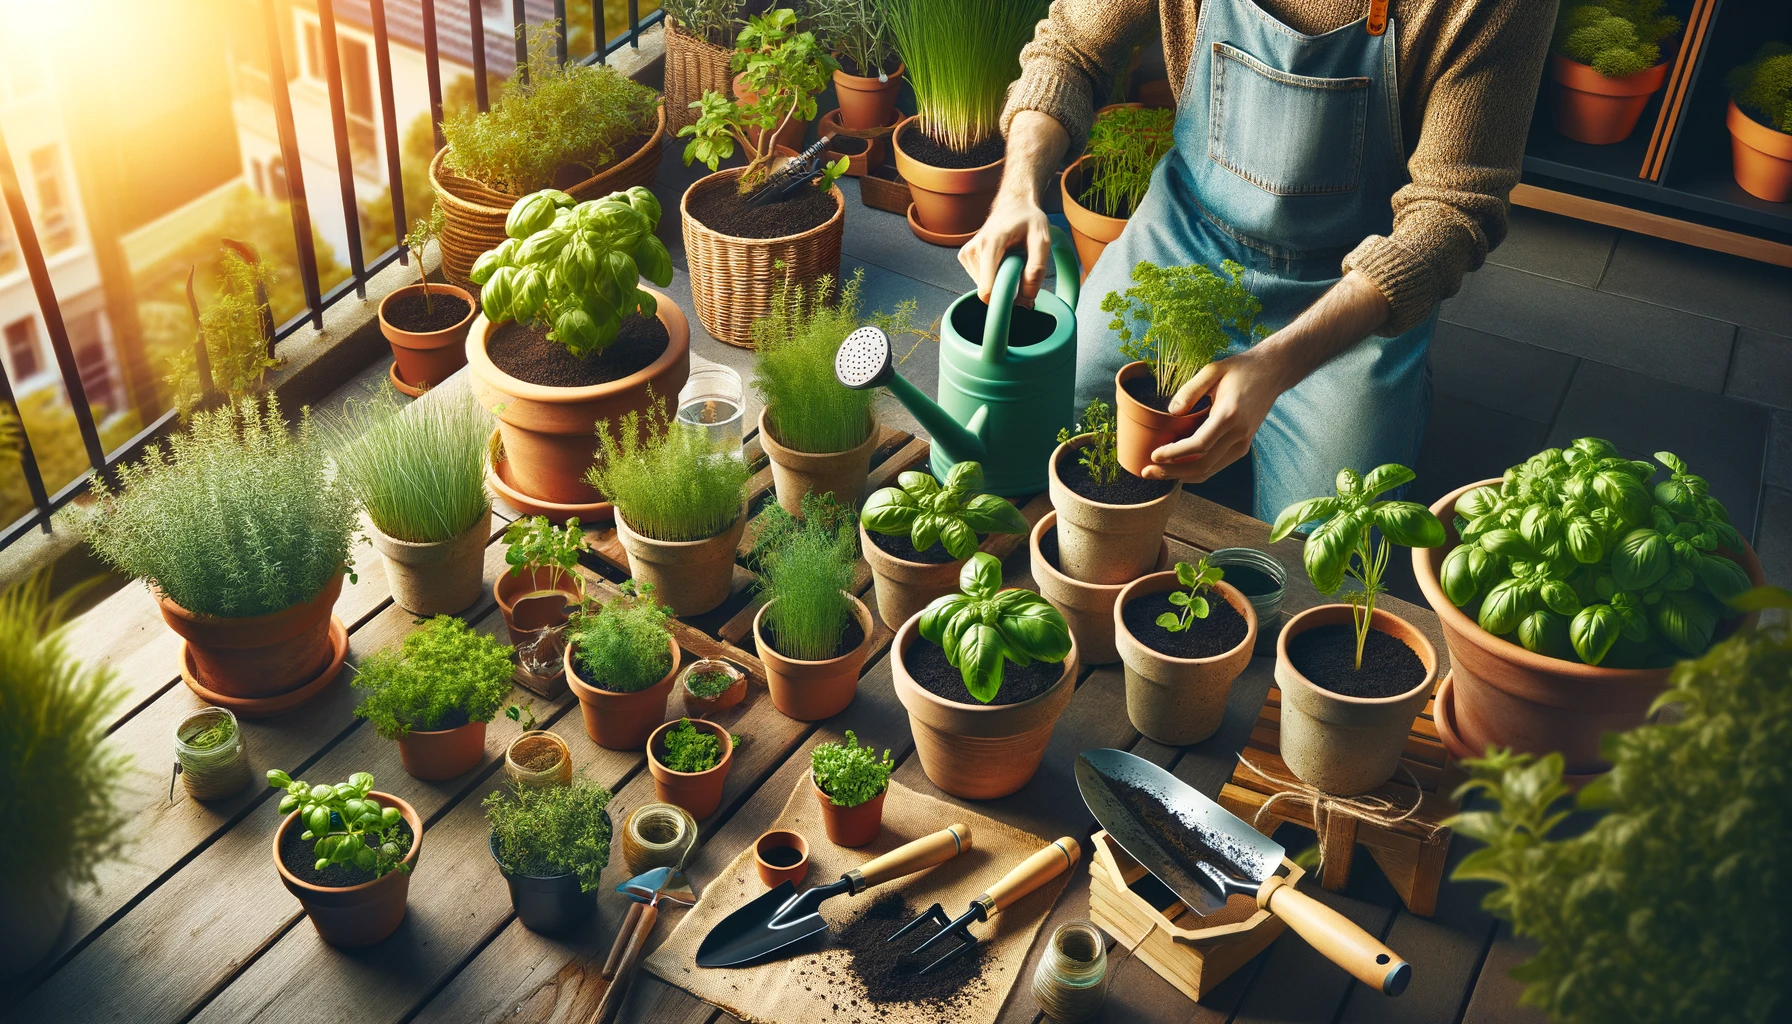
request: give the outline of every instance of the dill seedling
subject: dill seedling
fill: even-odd
[[[664,677],[671,667],[670,634],[667,627],[671,612],[651,600],[651,587],[636,588],[632,581],[624,585],[623,593],[592,612],[576,613],[567,627],[567,643],[575,647],[574,664],[587,684],[612,692],[635,692],[648,688]]]
[[[613,430],[608,420],[598,422],[599,460],[588,472],[585,480],[611,500],[630,528],[646,537],[663,541],[694,541],[714,536],[731,526],[742,513],[746,484],[752,473],[745,461],[703,432],[668,418],[663,406],[651,400],[645,424],[637,412],[628,412]]]
[[[780,654],[796,660],[819,661],[834,657],[851,618],[853,608],[846,592],[851,585],[857,553],[856,517],[826,496],[810,494],[803,498],[801,519],[791,516],[774,503],[761,515],[765,525],[752,559],[760,575],[760,587],[769,602],[764,614],[770,640]]]

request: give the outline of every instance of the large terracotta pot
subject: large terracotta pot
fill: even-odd
[[[405,610],[424,617],[462,612],[479,600],[484,588],[484,551],[491,537],[491,512],[488,505],[487,511],[459,536],[441,542],[419,543],[402,540],[388,535],[375,524],[370,532],[370,542],[384,556],[387,578],[395,603]]]
[[[937,598],[957,591],[959,575],[966,560],[931,563],[915,562],[890,555],[875,544],[869,532],[860,524],[861,553],[871,568],[874,582],[874,592],[880,618],[886,624],[903,622]]]
[[[584,479],[596,451],[595,425],[602,419],[616,424],[630,411],[646,414],[650,387],[654,400],[671,416],[671,405],[689,377],[689,326],[681,309],[667,295],[645,288],[657,298],[657,316],[670,334],[666,351],[645,369],[616,381],[584,387],[555,387],[528,383],[506,374],[493,364],[486,350],[494,325],[482,315],[476,318],[467,340],[467,355],[474,391],[481,404],[497,417],[511,482],[526,495],[559,504],[590,504],[601,498]]]
[[[66,878],[60,875],[46,880],[30,881],[10,877],[5,885],[0,887],[0,921],[6,922],[6,927],[0,929],[0,980],[8,980],[25,974],[47,957],[56,944],[71,909],[70,889]]]
[[[1370,627],[1407,644],[1426,667],[1424,679],[1408,692],[1384,698],[1360,698],[1337,693],[1312,683],[1291,665],[1288,654],[1289,639],[1317,626],[1353,623],[1354,607],[1345,603],[1316,606],[1291,617],[1277,642],[1275,678],[1281,691],[1280,754],[1296,777],[1326,793],[1348,796],[1370,791],[1394,776],[1415,717],[1423,710],[1436,682],[1438,662],[1434,648],[1416,627],[1379,607],[1374,611]]]
[[[465,317],[450,327],[428,332],[408,332],[387,320],[387,307],[399,298],[423,292],[422,284],[402,287],[387,295],[378,306],[378,318],[382,334],[390,344],[396,363],[398,377],[413,388],[426,389],[441,383],[466,363],[464,341],[479,306],[471,293],[455,285],[432,283],[429,287],[431,301],[440,301],[443,296],[452,296],[466,302],[468,309]]]
[[[1067,167],[1059,179],[1063,212],[1069,224],[1081,267],[1081,279],[1085,280],[1107,245],[1117,240],[1127,223],[1127,219],[1113,217],[1098,213],[1082,205],[1079,198],[1086,184],[1089,156],[1085,154]]]
[[[1182,658],[1159,653],[1133,636],[1123,621],[1123,609],[1130,601],[1149,595],[1182,588],[1174,570],[1144,576],[1123,587],[1113,606],[1111,619],[1115,645],[1124,664],[1126,702],[1130,722],[1144,735],[1169,747],[1201,742],[1219,729],[1234,679],[1250,664],[1258,626],[1254,608],[1240,592],[1225,582],[1215,583],[1209,593],[1228,602],[1246,621],[1246,635],[1238,645],[1222,654],[1203,658]]]
[[[670,638],[671,667],[660,680],[643,690],[627,693],[606,690],[593,686],[579,675],[574,658],[576,644],[568,643],[564,654],[566,680],[580,703],[588,734],[594,742],[606,749],[636,751],[643,749],[652,733],[666,718],[667,701],[679,669],[681,650],[675,638]]]
[[[937,244],[962,244],[981,227],[988,214],[1000,182],[1005,162],[1003,158],[977,168],[959,169],[935,167],[921,162],[904,151],[902,140],[906,127],[919,122],[912,116],[898,123],[893,136],[893,146],[897,170],[909,186],[914,205],[910,213],[911,226],[919,238]]]
[[[161,613],[170,628],[184,639],[198,681],[204,688],[230,697],[255,699],[280,695],[296,689],[316,677],[332,660],[334,651],[330,640],[331,612],[341,590],[343,575],[335,574],[317,596],[307,602],[267,615],[236,619],[194,614],[162,596],[159,601]]]
[[[720,804],[726,777],[732,758],[732,737],[727,729],[708,720],[694,719],[690,722],[694,728],[711,732],[717,739],[721,753],[719,761],[713,768],[700,772],[684,772],[671,770],[663,761],[666,734],[680,724],[680,720],[668,721],[654,730],[647,743],[648,764],[653,781],[656,801],[682,807],[696,819],[703,819],[714,813]]]
[[[653,585],[655,600],[670,607],[677,616],[698,615],[714,609],[726,601],[731,591],[736,552],[747,518],[744,510],[729,526],[714,536],[697,541],[662,541],[641,535],[628,525],[624,514],[616,514],[616,527],[619,540],[626,552],[631,575],[637,582]]]
[[[1169,517],[1180,497],[1181,487],[1179,480],[1164,496],[1138,505],[1117,505],[1091,501],[1065,484],[1058,473],[1059,459],[1067,450],[1084,448],[1092,439],[1086,435],[1065,441],[1054,450],[1048,464],[1048,494],[1057,513],[1059,558],[1057,568],[1074,580],[1091,584],[1126,584],[1155,567]]]
[[[1105,665],[1121,659],[1115,640],[1115,606],[1121,592],[1131,580],[1114,584],[1091,584],[1072,578],[1045,556],[1042,547],[1043,540],[1054,528],[1059,530],[1057,541],[1062,552],[1062,535],[1059,514],[1054,511],[1046,514],[1033,528],[1029,536],[1032,576],[1040,594],[1064,615],[1085,665]],[[1170,565],[1169,545],[1160,536],[1158,553],[1152,569],[1161,570]]]
[[[1792,134],[1783,133],[1759,123],[1743,111],[1733,101],[1728,104],[1726,123],[1732,138],[1733,172],[1738,185],[1754,196],[1772,202],[1792,202]]]
[[[877,76],[861,77],[838,70],[832,74],[839,108],[840,123],[847,129],[868,131],[889,126],[897,121],[896,105],[904,69],[901,65],[881,81]]]
[[[301,880],[289,873],[280,858],[281,835],[295,825],[299,810],[289,813],[274,834],[272,844],[273,862],[286,889],[299,899],[323,941],[341,948],[360,948],[381,941],[397,929],[405,914],[409,882],[416,867],[425,836],[423,824],[412,805],[398,797],[381,791],[370,791],[368,797],[383,806],[397,807],[412,830],[414,840],[402,861],[411,871],[395,870],[372,881],[344,888],[321,887]]]
[[[471,722],[451,729],[426,731],[412,730],[397,742],[406,774],[423,781],[438,781],[455,778],[477,767],[483,759],[487,722]]]
[[[1204,404],[1194,412],[1176,416],[1151,408],[1137,401],[1125,390],[1124,383],[1136,377],[1150,375],[1150,368],[1145,362],[1135,361],[1122,367],[1116,374],[1116,428],[1118,461],[1129,472],[1142,477],[1146,467],[1152,465],[1151,454],[1160,446],[1189,437],[1206,417],[1209,408]]]
[[[789,718],[801,721],[817,721],[835,716],[850,705],[855,695],[859,674],[869,655],[874,626],[869,611],[856,597],[849,596],[854,618],[863,630],[864,638],[858,646],[844,655],[822,661],[808,661],[789,658],[779,653],[766,638],[763,623],[766,611],[772,602],[760,608],[752,620],[757,653],[765,668],[769,693],[776,709]]]
[[[1552,111],[1555,128],[1570,139],[1591,145],[1607,145],[1624,141],[1634,130],[1650,98],[1664,83],[1668,68],[1665,62],[1636,74],[1606,78],[1591,67],[1552,54],[1550,69],[1553,82]]]
[[[833,494],[837,502],[848,508],[856,508],[862,498],[869,472],[871,457],[877,448],[880,432],[875,416],[870,422],[865,440],[852,449],[831,453],[809,453],[790,448],[779,442],[768,425],[766,411],[762,407],[759,417],[759,440],[771,466],[775,493],[780,505],[792,515],[800,515],[802,499],[808,493]]]
[[[1044,755],[1055,723],[1073,695],[1080,660],[1074,637],[1059,680],[1048,690],[1026,701],[1008,705],[976,705],[943,700],[917,683],[906,669],[904,658],[910,644],[921,642],[918,615],[902,624],[892,644],[892,667],[897,695],[908,713],[916,750],[927,778],[945,792],[967,799],[995,799],[1017,791],[1033,777]]]
[[[1453,728],[1469,752],[1479,756],[1491,744],[1539,755],[1561,751],[1569,775],[1593,775],[1610,767],[1599,754],[1600,738],[1606,732],[1625,731],[1643,724],[1653,700],[1666,689],[1669,669],[1623,669],[1594,666],[1540,655],[1481,629],[1475,619],[1451,603],[1443,593],[1438,575],[1444,558],[1461,540],[1454,527],[1455,503],[1473,488],[1500,484],[1497,477],[1465,485],[1439,499],[1430,508],[1446,526],[1446,543],[1437,548],[1412,550],[1413,567],[1420,589],[1439,619],[1449,652],[1454,715]],[[1762,567],[1751,547],[1733,556],[1756,587],[1765,583]],[[1759,616],[1751,613],[1720,627],[1719,637],[1754,624]]]
[[[784,281],[807,286],[825,275],[838,281],[844,229],[845,200],[837,185],[829,188],[835,212],[822,223],[793,234],[772,238],[748,238],[725,234],[698,220],[689,210],[692,197],[712,189],[735,189],[745,168],[725,168],[696,181],[680,198],[679,209],[693,304],[701,325],[716,339],[738,347],[753,347],[752,325],[770,312],[775,294]]]
[[[838,846],[852,848],[866,846],[875,840],[881,828],[881,818],[887,788],[869,800],[851,807],[840,806],[814,782],[811,774],[812,787],[819,801],[825,830],[830,841]]]
[[[565,609],[568,603],[576,605],[583,597],[577,576],[557,566],[527,568],[520,572],[505,571],[494,583],[494,597],[505,620],[512,645],[520,645],[532,641],[536,631],[551,626],[563,625],[569,617]]]

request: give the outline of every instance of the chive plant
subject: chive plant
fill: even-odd
[[[772,642],[779,653],[795,660],[818,661],[833,658],[850,621],[852,605],[847,595],[857,556],[856,517],[826,496],[805,495],[802,519],[791,516],[774,502],[762,516],[765,525],[752,560],[760,575],[760,589],[769,602],[764,615]]]
[[[613,430],[608,420],[598,423],[600,459],[587,473],[586,481],[610,499],[631,529],[648,538],[664,541],[692,541],[710,538],[730,526],[742,513],[746,484],[752,472],[745,461],[702,431],[668,420],[661,403],[651,402],[644,427],[639,412],[626,413]]]
[[[332,421],[329,429],[338,475],[360,499],[374,525],[389,537],[413,543],[439,543],[459,537],[487,514],[490,506],[484,483],[491,419],[468,392],[440,395],[408,404],[386,383],[363,399],[350,400]]]
[[[1032,37],[1036,23],[1045,15],[1048,4],[1042,0],[888,0],[886,16],[916,98],[921,130],[934,141],[956,152],[965,153],[997,133],[1007,88],[1020,74],[1019,51]]]
[[[1118,107],[1101,113],[1093,123],[1088,141],[1086,187],[1078,199],[1090,210],[1109,217],[1124,218],[1136,211],[1146,192],[1155,167],[1173,145],[1175,110]]]

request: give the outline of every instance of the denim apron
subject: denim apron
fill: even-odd
[[[1341,259],[1368,235],[1392,231],[1391,195],[1407,181],[1397,93],[1395,23],[1389,17],[1384,34],[1370,35],[1367,17],[1323,35],[1306,36],[1275,20],[1249,0],[1202,0],[1194,47],[1175,122],[1175,146],[1159,164],[1138,210],[1090,271],[1079,307],[1078,409],[1094,397],[1113,401],[1114,375],[1123,361],[1101,297],[1130,287],[1131,270],[1142,260],[1161,266],[1204,264],[1216,270],[1226,258],[1246,267],[1245,284],[1262,301],[1261,321],[1273,330],[1285,326],[1342,278]],[[1256,517],[1268,521],[1297,500],[1331,493],[1336,471],[1347,466],[1363,472],[1388,461],[1413,466],[1430,405],[1427,351],[1436,318],[1435,307],[1427,322],[1394,338],[1371,336],[1336,357],[1279,397],[1253,441]]]

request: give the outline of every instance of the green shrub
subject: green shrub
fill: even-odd
[[[228,405],[260,393],[267,371],[281,365],[270,353],[272,314],[266,297],[276,278],[273,269],[261,261],[252,246],[245,246],[253,261],[233,246],[222,246],[219,270],[219,293],[211,305],[200,312],[190,291],[187,299],[206,349],[211,389],[224,397]],[[173,401],[182,418],[190,417],[208,391],[200,377],[193,345],[178,346],[167,359],[168,372],[163,381],[171,388]]]
[[[811,760],[812,773],[815,783],[837,807],[855,807],[867,802],[885,791],[894,766],[889,750],[885,750],[880,760],[872,747],[861,747],[853,731],[845,732],[846,745],[830,742],[819,745],[812,751]]]
[[[933,140],[959,153],[967,152],[997,133],[1008,86],[1020,76],[1019,53],[1048,9],[1045,0],[886,0],[885,14],[906,66],[906,75],[915,94],[921,129]]]
[[[722,755],[720,744],[714,733],[707,729],[698,728],[687,718],[681,718],[680,723],[667,731],[663,737],[665,752],[662,762],[671,771],[686,773],[705,772],[718,766]],[[730,735],[730,745],[737,743],[738,739]]]
[[[887,23],[881,0],[806,0],[804,11],[814,24],[817,32],[831,49],[852,62],[850,73],[865,77],[876,77],[882,72],[895,70],[896,54],[893,37]]]
[[[801,520],[791,516],[774,503],[761,516],[765,526],[751,558],[760,576],[759,585],[768,603],[763,616],[776,650],[789,659],[816,661],[833,658],[852,617],[852,603],[846,593],[853,583],[857,544],[854,515],[827,497],[810,494],[803,499]]]
[[[369,691],[356,711],[357,716],[371,721],[382,737],[399,740],[414,729],[426,731],[465,724],[457,720],[464,715],[466,722],[491,722],[508,695],[513,675],[512,648],[448,615],[437,615],[429,623],[405,637],[400,651],[379,651],[365,658],[353,679],[354,688]]]
[[[1792,133],[1792,45],[1777,41],[1770,41],[1762,46],[1753,59],[1729,72],[1727,82],[1736,104],[1757,121],[1785,133]]]
[[[582,893],[596,890],[610,854],[611,825],[606,811],[612,792],[582,776],[570,785],[495,791],[483,801],[499,864],[509,874],[543,877],[570,874],[577,875]]]
[[[1659,43],[1680,31],[1681,24],[1678,18],[1661,14],[1662,0],[1583,0],[1565,4],[1560,10],[1555,30],[1553,46],[1556,53],[1572,61],[1587,65],[1606,77],[1619,77],[1644,71],[1660,62]]]
[[[1174,147],[1175,110],[1131,107],[1117,107],[1100,114],[1093,122],[1087,146],[1085,188],[1078,200],[1094,212],[1112,217],[1128,217],[1137,210],[1146,192],[1156,164]]]
[[[628,412],[615,427],[607,420],[598,422],[599,456],[585,480],[612,501],[629,527],[644,536],[660,541],[694,541],[713,537],[729,527],[742,515],[751,470],[739,453],[702,431],[670,419],[661,403],[651,402],[645,424],[636,410]]]
[[[339,476],[359,498],[376,527],[391,538],[414,543],[433,543],[455,539],[486,518],[491,508],[484,481],[492,419],[467,390],[410,403],[400,398],[390,384],[384,381],[364,399],[347,401],[329,429]]]
[[[1792,634],[1783,620],[1721,642],[1700,658],[1678,664],[1655,707],[1678,706],[1682,717],[1607,736],[1603,750],[1614,766],[1569,805],[1560,753],[1541,758],[1490,750],[1487,758],[1466,762],[1474,777],[1457,794],[1483,793],[1497,802],[1496,809],[1465,811],[1448,824],[1487,845],[1462,859],[1452,877],[1496,883],[1482,905],[1538,945],[1537,955],[1511,972],[1526,985],[1521,1003],[1546,1010],[1557,1024],[1707,1024],[1785,1020],[1792,983],[1792,937],[1782,910],[1792,903],[1792,877],[1784,869],[1792,832],[1792,806],[1786,798],[1792,754]],[[1743,596],[1747,605],[1792,610],[1792,592],[1764,587]],[[1579,835],[1554,836],[1570,805],[1601,817]]]
[[[667,627],[671,612],[651,600],[651,587],[636,588],[631,580],[622,593],[595,611],[576,613],[567,627],[567,644],[576,646],[573,659],[583,678],[590,684],[612,692],[637,692],[656,684],[671,668],[670,632]]]
[[[748,160],[737,184],[743,194],[762,182],[770,169],[777,134],[793,120],[812,121],[817,113],[816,95],[826,88],[839,65],[810,31],[798,31],[797,13],[789,7],[751,16],[739,34],[731,65],[742,87],[756,96],[752,104],[709,89],[693,106],[699,112],[694,122],[679,129],[677,135],[689,138],[682,156],[687,167],[695,160],[716,171],[722,161],[734,156],[737,142]],[[827,192],[850,163],[843,157],[827,166],[817,186]]]
[[[259,616],[310,601],[350,565],[351,546],[358,533],[357,505],[345,481],[332,477],[326,444],[304,412],[295,431],[286,430],[277,400],[271,396],[194,415],[189,430],[147,450],[139,464],[120,466],[117,490],[95,479],[93,505],[73,514],[88,542],[105,562],[193,613],[232,618]]]
[[[1222,264],[1224,279],[1204,265],[1180,265],[1164,268],[1141,261],[1130,276],[1134,284],[1124,292],[1111,292],[1101,300],[1101,311],[1115,314],[1109,328],[1118,334],[1121,354],[1129,359],[1148,362],[1160,395],[1171,396],[1208,364],[1221,357],[1235,339],[1246,345],[1269,334],[1269,327],[1258,320],[1262,303],[1244,286],[1244,266],[1226,259]],[[1136,333],[1135,321],[1143,321],[1146,329]]]
[[[383,806],[368,797],[375,780],[369,772],[355,772],[345,783],[312,785],[291,778],[286,772],[276,769],[268,771],[269,785],[285,791],[277,810],[283,815],[299,810],[296,826],[304,827],[300,839],[314,842],[315,868],[319,872],[332,865],[350,865],[381,878],[394,870],[407,874],[411,867],[402,860],[415,838],[402,832],[403,813],[395,806]]]
[[[662,0],[661,7],[669,18],[677,23],[681,31],[720,47],[729,48],[735,35],[742,0]]]

